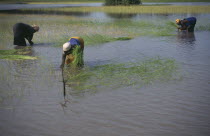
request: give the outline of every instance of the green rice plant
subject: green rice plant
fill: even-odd
[[[78,67],[79,66],[80,67],[84,65],[83,55],[83,51],[82,51],[80,46],[77,46],[73,49],[72,54],[74,57],[74,59],[72,63],[69,64],[74,67]]]
[[[34,43],[51,43],[57,47],[61,47],[70,37],[75,36],[79,36],[83,37],[86,46],[98,45],[102,43],[114,41],[119,40],[128,40],[140,36],[169,36],[174,35],[177,30],[174,23],[170,20],[163,20],[159,19],[149,20],[139,20],[121,19],[113,21],[101,20],[100,21],[88,18],[79,18],[71,16],[66,16],[58,15],[60,16],[50,15],[22,15],[14,14],[16,15],[10,14],[0,14],[0,29],[3,31],[0,31],[0,40],[2,44],[0,46],[1,49],[6,49],[13,44],[11,39],[13,39],[12,29],[11,29],[13,25],[17,22],[24,22],[28,24],[38,24],[40,27],[40,31],[34,35],[33,39]],[[210,30],[209,20],[207,19],[202,23],[198,22],[195,27],[195,30],[208,31]]]
[[[172,36],[177,35],[170,32],[173,32],[169,29],[163,29],[159,31],[153,30],[155,31],[150,32],[150,35],[155,36]]]
[[[28,59],[33,60],[38,58],[36,57],[29,56],[27,55],[31,53],[31,47],[26,47],[22,49],[18,49],[4,50],[0,50],[0,59],[13,60],[21,60]]]
[[[33,60],[38,58],[35,57],[28,56],[20,55],[0,55],[0,59],[13,60]]]
[[[202,31],[210,31],[210,23],[206,23],[208,24],[204,24],[200,25],[201,24],[196,24],[195,29],[195,30]]]
[[[0,50],[0,55],[11,55],[15,53],[17,51],[15,50]]]
[[[103,43],[107,42],[112,41],[113,38],[111,36],[98,34],[88,34],[90,35],[86,35],[82,36],[85,41],[85,44],[89,45],[100,44],[98,43]]]
[[[210,13],[210,6],[208,5],[187,6],[167,5],[158,5],[154,6],[112,6],[94,7],[75,7],[67,8],[69,7],[61,8],[47,8],[43,10],[48,11],[53,11],[72,12],[82,12],[86,13],[91,12],[96,12],[115,13],[125,13],[129,14],[133,13],[141,13],[148,14],[146,13],[161,14],[180,13]],[[26,11],[29,9],[24,9],[22,10]],[[41,10],[39,9],[32,9],[35,10]]]
[[[133,38],[131,37],[113,37],[108,35],[94,34],[89,34],[91,35],[86,35],[82,36],[85,41],[85,44],[88,45],[94,45],[108,42],[120,40],[129,40]]]
[[[165,58],[156,57],[154,58],[146,59],[146,60],[133,63],[113,64],[108,64],[96,66],[91,68],[89,67],[85,67],[84,69],[80,69],[76,71],[71,69],[67,72],[66,71],[67,79],[67,84],[71,87],[73,88],[75,93],[90,92],[94,90],[96,90],[103,87],[114,88],[124,87],[129,86],[133,86],[140,87],[142,86],[151,84],[155,82],[166,82],[172,80],[176,80],[180,78],[180,76],[176,77],[174,76],[178,74],[178,64],[174,61],[176,60]]]
[[[117,40],[130,40],[134,38],[131,37],[117,37],[113,39]]]
[[[105,5],[116,5],[114,6],[119,5],[137,5],[141,4],[141,0],[105,0]]]
[[[169,21],[165,23],[170,26],[178,28],[176,27],[178,27],[176,23],[171,21]]]

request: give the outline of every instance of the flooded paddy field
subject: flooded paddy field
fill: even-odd
[[[102,136],[154,135],[169,136],[208,136],[210,133],[209,126],[210,118],[210,78],[209,74],[210,60],[210,37],[210,13],[180,13],[158,14],[121,14],[101,12],[65,12],[55,11],[57,12],[40,11],[22,11],[18,10],[0,14],[0,51],[0,67],[1,71],[0,82],[0,127],[1,135],[10,136],[16,135],[21,136],[25,135],[30,136],[38,135],[49,136],[67,135],[72,136],[91,136],[95,135]],[[62,44],[68,40],[71,36],[79,36],[83,37],[85,41],[84,60],[85,65],[83,69],[65,69],[64,75],[66,82],[66,96],[64,101],[63,91],[62,72],[60,68],[62,51]],[[13,43],[12,26],[18,22],[23,22],[29,24],[38,24],[40,27],[40,31],[34,34],[34,46],[28,47],[26,51],[19,51],[14,55],[25,55],[36,59],[26,59],[14,60],[9,58],[5,59],[1,57],[5,55],[5,49],[13,53],[15,47]],[[175,19],[187,17],[188,16],[194,16],[198,19],[194,33],[177,32],[176,28],[173,23]]]

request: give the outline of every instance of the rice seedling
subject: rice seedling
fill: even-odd
[[[83,52],[80,47],[80,46],[76,46],[73,50],[72,52],[73,60],[70,64],[72,68],[73,67],[79,67],[77,66],[82,67],[84,64],[83,56]]]
[[[35,57],[28,56],[18,55],[5,55],[1,56],[0,54],[0,59],[13,60],[27,60],[25,59],[30,60],[38,59]]]
[[[140,87],[146,85],[151,84],[157,81],[162,81],[160,82],[174,80],[179,79],[174,77],[175,73],[176,75],[178,70],[178,64],[174,61],[176,60],[165,58],[156,57],[154,58],[146,59],[146,60],[138,62],[133,63],[113,64],[109,64],[97,66],[90,68],[86,67],[83,69],[75,70],[70,70],[66,73],[67,77],[67,81],[66,84],[73,88],[75,93],[87,92],[96,90],[102,87],[116,88],[130,86],[136,87]]]
[[[25,23],[32,24],[40,24],[40,31],[34,35],[33,39],[34,43],[51,43],[57,47],[61,47],[70,37],[74,36],[78,36],[82,37],[85,41],[85,46],[98,45],[102,43],[114,41],[119,40],[128,40],[134,38],[138,36],[173,36],[176,31],[176,24],[169,20],[139,20],[123,19],[112,21],[102,20],[98,21],[97,19],[87,18],[79,18],[71,16],[66,16],[58,15],[60,16],[50,15],[25,15],[19,14],[21,15],[15,14],[17,15],[0,14],[0,27],[2,31],[0,31],[0,36],[1,34],[0,40],[3,45],[12,45],[12,40],[7,39],[13,39],[12,27],[16,22],[20,22],[24,21]],[[196,30],[209,30],[209,20],[205,20],[206,23],[197,23],[195,29]],[[1,48],[10,47],[8,46],[0,47]]]
[[[131,40],[133,38],[131,37],[117,37],[113,39],[117,40]]]
[[[208,24],[204,24],[200,25],[201,24],[196,24],[195,30],[200,31],[210,31],[210,23],[206,23]]]
[[[131,37],[114,37],[107,35],[96,34],[92,34],[90,35],[86,35],[82,36],[84,39],[86,44],[89,45],[94,45],[108,42],[120,40],[129,40],[133,38]]]
[[[22,49],[18,49],[4,50],[0,50],[0,59],[13,60],[21,60],[28,59],[33,60],[38,58],[36,57],[29,56],[27,55],[31,53],[31,49],[30,47],[26,47]]]
[[[94,7],[75,7],[67,8],[69,7],[61,8],[47,8],[43,10],[46,11],[53,11],[72,12],[86,12],[84,13],[93,12],[97,12],[114,13],[125,13],[129,14],[134,13],[145,13],[161,14],[180,13],[210,13],[210,7],[209,5],[201,6],[203,5],[195,6],[184,6],[166,5],[158,5],[156,6],[112,6]],[[23,11],[27,11],[29,9],[23,9]],[[38,10],[42,10],[40,9],[34,9],[35,11]]]
[[[174,22],[170,21],[165,24],[169,25],[173,27],[176,27],[177,29],[177,24]]]

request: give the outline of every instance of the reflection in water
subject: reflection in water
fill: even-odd
[[[54,45],[54,43],[36,43],[32,46],[50,46]]]
[[[180,44],[181,42],[181,45],[186,46],[184,45],[188,46],[191,45],[193,47],[195,44],[196,39],[195,38],[195,34],[193,33],[188,32],[184,31],[180,32],[178,32],[177,36],[177,40]]]
[[[37,14],[39,15],[43,14],[56,15],[67,15],[81,17],[85,17],[90,15],[90,13],[88,12],[75,12],[59,11],[55,10],[57,9],[50,11],[48,11],[41,9],[32,10],[34,9],[30,10],[26,10],[28,11],[22,10],[10,10],[0,11],[0,13],[16,14],[31,14],[29,15],[33,14]]]
[[[60,62],[61,49],[49,45],[44,43],[35,44],[32,48],[32,54],[41,58],[37,60],[11,61],[0,60],[0,67],[1,71],[0,80],[0,95],[4,103],[0,105],[0,125],[1,135],[9,136],[38,135],[54,135],[58,136],[63,135],[82,135],[91,136],[101,134],[101,136],[130,135],[160,135],[181,136],[194,135],[198,136],[202,134],[206,136],[210,133],[209,119],[210,111],[210,99],[209,90],[210,86],[209,65],[209,37],[210,32],[196,31],[196,40],[194,34],[182,32],[178,33],[176,37],[141,37],[126,41],[120,41],[107,43],[101,46],[87,47],[85,51],[85,61],[88,66],[92,68],[114,62],[123,63],[137,59],[143,60],[143,57],[150,57],[157,56],[174,58],[183,65],[183,70],[190,73],[183,76],[183,80],[164,83],[157,83],[139,88],[128,86],[117,89],[112,89],[106,86],[96,93],[88,95],[75,89],[88,81],[93,84],[103,82],[109,74],[111,81],[117,84],[121,78],[114,80],[111,67],[115,73],[119,71],[117,66],[107,65],[110,70],[104,74],[105,70],[100,68],[97,75],[101,76],[100,80],[93,79],[88,80],[93,77],[90,72],[86,73],[80,71],[71,74],[69,78],[77,77],[77,75],[84,75],[80,85],[77,81],[73,81],[65,86],[67,93],[63,101],[63,87],[61,72],[59,68]],[[185,14],[167,15],[138,14],[135,18],[139,18],[139,20],[156,21],[168,19],[173,20],[178,16],[181,18]],[[134,66],[132,71],[123,71],[116,75],[123,76],[126,80],[129,76],[132,78],[138,74],[135,73],[131,76],[131,72],[143,69]],[[143,77],[149,78],[153,76],[156,71],[158,77],[166,73],[164,70],[161,74],[155,64],[151,74]],[[160,62],[161,68],[171,68],[171,65]],[[10,27],[2,27],[6,35]],[[206,15],[199,15],[200,20],[206,19]],[[145,67],[152,68],[148,63],[143,63]],[[13,111],[8,108],[11,104],[14,108]],[[49,20],[49,25],[55,24]],[[176,40],[181,48],[176,46]],[[11,100],[7,96],[14,96]],[[92,71],[97,73],[98,68]],[[1,45],[6,48],[8,44]],[[190,48],[189,51],[182,48]],[[9,39],[0,38],[5,41]],[[30,21],[23,18],[23,21]],[[21,99],[17,96],[23,96]],[[191,48],[194,48],[193,52]]]
[[[51,11],[47,11],[44,9],[38,9],[32,10],[34,9],[20,10],[0,10],[0,13],[13,14],[27,14],[32,15],[30,14],[43,15],[45,14],[50,15],[62,15],[80,17],[89,17],[95,19],[103,19],[107,21],[107,20],[111,18],[118,19],[122,19],[124,18],[131,19],[156,21],[159,20],[159,21],[167,19],[173,21],[177,18],[184,18],[187,16],[195,16],[199,21],[201,17],[202,18],[209,18],[209,14],[190,13],[183,13],[179,14],[169,13],[171,14],[166,13],[156,14],[152,13],[144,14],[137,14],[131,13],[133,14],[114,13],[93,12],[89,12],[67,11],[59,11],[55,9],[57,8],[53,8]]]
[[[107,16],[111,18],[119,19],[126,18],[133,18],[137,16],[137,14],[130,14],[116,13],[106,13]]]
[[[32,46],[19,46],[15,45],[14,49],[17,49],[17,54],[24,55],[35,56],[34,51],[32,48]]]

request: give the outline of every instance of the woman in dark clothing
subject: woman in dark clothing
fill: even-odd
[[[194,17],[188,17],[190,18],[186,18],[182,20],[178,19],[176,19],[176,24],[179,25],[181,26],[177,28],[179,29],[177,30],[187,30],[189,32],[194,32],[194,28],[196,23],[196,18]]]
[[[32,44],[33,46],[33,44],[32,40],[33,36],[34,33],[39,31],[39,26],[35,25],[31,26],[27,24],[21,23],[16,23],[13,27],[14,41],[14,45],[22,46],[26,46],[26,43],[25,38],[27,39],[31,46]]]

